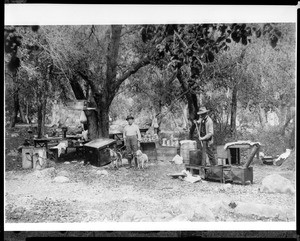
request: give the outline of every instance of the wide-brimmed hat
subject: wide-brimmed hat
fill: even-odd
[[[197,113],[198,114],[200,115],[206,113],[210,111],[205,108],[207,107],[201,107]]]
[[[135,118],[131,115],[128,115],[126,119],[126,120],[133,119]]]

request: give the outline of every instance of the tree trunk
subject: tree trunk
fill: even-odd
[[[108,114],[109,112],[107,108],[102,108],[98,105],[95,112],[95,110],[86,110],[85,113],[87,117],[87,123],[89,139],[94,140],[92,139],[96,139],[100,137],[107,138],[109,137],[109,116]]]
[[[197,113],[199,109],[197,97],[197,95],[188,91],[189,88],[187,84],[183,78],[181,70],[179,69],[177,73],[177,78],[179,81],[184,92],[187,91],[186,97],[188,104],[189,121],[191,122],[191,125],[189,133],[189,138],[192,139],[193,139],[194,132],[196,127],[194,123],[194,120],[199,118],[198,114]]]
[[[78,77],[75,75],[73,75],[69,82],[70,84],[76,99],[79,100],[87,99],[86,98],[84,94],[84,92],[81,86],[78,81]]]
[[[19,98],[18,93],[19,95],[18,91],[19,92],[18,88],[15,88],[13,94],[13,112],[11,118],[10,128],[16,127],[15,126],[15,125],[17,121],[17,116],[19,108]]]
[[[291,131],[289,142],[289,147],[290,149],[294,149],[295,147],[295,125],[296,125],[295,121],[295,117],[294,116],[293,126],[292,133]]]
[[[23,109],[21,105],[19,105],[19,110],[21,119],[23,123],[27,123]]]
[[[261,105],[261,104],[258,105],[259,111],[259,118],[262,128],[265,129],[266,127],[267,120],[266,118],[266,114],[264,109]]]
[[[99,131],[98,136],[101,137],[108,138],[109,136],[109,112],[108,108],[103,108],[105,109],[98,110],[99,129]]]
[[[46,110],[47,98],[46,93],[43,97],[42,108],[42,135],[43,137],[46,133],[46,126],[45,128],[46,120]]]
[[[42,138],[43,134],[43,126],[42,128],[43,120],[43,104],[41,98],[38,102],[40,103],[38,103],[37,114],[38,119],[37,122],[38,120],[37,132],[38,138]]]
[[[182,112],[183,112],[183,116],[182,116],[184,124],[183,127],[185,130],[188,126],[188,105],[184,104],[181,104]]]
[[[163,101],[159,100],[158,109],[158,113],[157,111],[154,117],[158,118],[157,119],[158,128],[157,129],[157,134],[159,134],[161,130],[160,128],[162,120],[162,106],[163,108],[162,102]]]
[[[45,129],[46,115],[46,110],[48,91],[48,81],[50,81],[51,77],[51,65],[48,65],[47,68],[47,72],[45,76],[42,84],[42,88],[41,88],[39,101],[38,106],[38,138],[40,138],[44,137],[46,133]]]
[[[29,118],[29,105],[27,100],[26,103],[26,111],[25,115],[26,123],[29,124],[30,123]]]
[[[59,107],[60,109],[59,105],[56,100],[52,103],[52,107],[51,109],[52,113],[51,116],[51,126],[58,125],[59,119]]]
[[[293,121],[295,117],[295,113],[292,109],[292,108],[289,107],[286,115],[286,120],[284,124],[282,125],[281,130],[281,135],[283,136],[285,135],[285,131],[289,124],[292,119]]]
[[[37,129],[38,134],[38,138],[40,138],[44,137],[45,133],[45,126],[46,108],[47,99],[46,92],[45,87],[43,88],[45,91],[40,92],[40,97],[38,101],[38,131]]]
[[[98,133],[98,119],[97,112],[99,109],[95,110],[86,110],[84,111],[86,115],[87,119],[87,120],[88,138],[92,140],[98,138],[99,134]]]
[[[230,129],[231,135],[233,138],[236,134],[236,123],[237,107],[237,90],[238,92],[237,84],[235,84],[232,91],[231,109],[231,114],[230,125]]]

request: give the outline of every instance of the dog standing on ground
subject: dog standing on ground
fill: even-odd
[[[142,168],[143,170],[145,166],[145,165],[148,161],[148,156],[145,154],[141,152],[143,151],[139,150],[136,153],[137,162],[138,166],[138,169]]]
[[[122,166],[122,154],[119,152],[114,151],[114,150],[109,148],[109,149],[111,160],[112,167],[116,168],[120,168],[118,167]]]

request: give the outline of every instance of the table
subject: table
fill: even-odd
[[[82,138],[82,134],[78,135],[66,135],[66,139],[77,140]]]
[[[46,147],[47,150],[48,148],[48,143],[51,141],[55,141],[59,142],[57,141],[62,140],[62,137],[49,137],[47,138],[35,138],[33,139],[34,145],[34,147]]]

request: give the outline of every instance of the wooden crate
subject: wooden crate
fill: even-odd
[[[112,139],[103,138],[99,138],[85,144],[84,143],[84,147],[85,163],[89,162],[91,165],[98,166],[102,166],[107,164],[111,162],[110,153],[108,149],[109,148],[114,148],[116,141]]]
[[[141,142],[140,145],[141,151],[147,155],[149,160],[153,161],[157,160],[157,153],[156,146],[156,142]]]
[[[234,183],[238,183],[244,185],[245,185],[247,181],[250,181],[253,185],[253,167],[248,167],[248,168],[237,166],[238,167],[232,166],[231,168],[231,172],[232,182]]]

